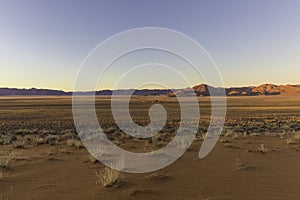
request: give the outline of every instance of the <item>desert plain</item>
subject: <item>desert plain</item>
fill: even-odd
[[[207,157],[199,159],[198,154],[210,121],[210,97],[198,97],[201,114],[198,131],[196,138],[184,155],[167,167],[154,172],[136,174],[112,171],[92,157],[81,142],[76,132],[74,125],[72,113],[72,97],[36,96],[0,97],[0,200],[15,199],[96,199],[200,199],[206,200],[259,199],[300,199],[300,105],[299,96],[278,96],[227,97],[227,113],[224,128],[217,144]],[[130,104],[130,110],[133,120],[140,125],[146,125],[149,121],[148,110],[151,105],[159,103],[165,107],[168,114],[166,124],[160,133],[150,139],[137,139],[127,135],[116,126],[110,110],[110,98],[106,96],[98,96],[96,100],[96,108],[99,119],[99,123],[111,141],[122,148],[134,152],[149,152],[163,147],[172,139],[180,122],[180,110],[176,98],[161,96],[140,96],[132,97]],[[114,177],[111,181],[103,180],[106,172],[111,172]]]

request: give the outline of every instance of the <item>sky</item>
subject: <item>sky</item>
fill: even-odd
[[[225,86],[241,86],[258,85],[263,83],[286,84],[300,84],[299,76],[300,62],[300,16],[299,12],[300,0],[228,0],[224,1],[218,0],[203,1],[199,0],[179,1],[163,0],[89,0],[85,1],[73,0],[0,0],[0,87],[29,88],[48,88],[72,91],[78,70],[82,62],[94,47],[109,37],[125,30],[142,27],[162,27],[176,30],[193,38],[205,48],[218,66]],[[113,86],[108,83],[110,79],[116,79],[113,69],[105,84],[99,85],[100,89],[110,88]],[[142,79],[146,74],[141,70],[136,75],[136,79]]]

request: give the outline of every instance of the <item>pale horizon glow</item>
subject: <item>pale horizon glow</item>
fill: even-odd
[[[130,0],[120,1],[113,0],[89,1],[54,0],[50,1],[26,0],[1,0],[0,5],[0,87],[19,88],[39,88],[72,91],[79,67],[84,59],[95,46],[112,35],[130,29],[140,27],[163,27],[173,29],[184,33],[193,38],[207,50],[219,68],[226,87],[256,86],[267,83],[279,85],[294,84],[300,84],[299,78],[300,50],[300,17],[299,12],[300,2],[296,0],[281,1],[277,0],[251,1],[240,1],[236,0],[222,1],[161,1],[157,0],[149,1]],[[113,89],[109,80],[98,89]],[[199,83],[193,82],[195,85],[203,83],[200,79]],[[144,74],[140,74],[137,79],[142,78]],[[179,85],[175,89],[184,87]]]

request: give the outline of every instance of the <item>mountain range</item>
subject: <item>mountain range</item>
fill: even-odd
[[[285,95],[289,96],[296,95],[300,95],[300,85],[283,85],[267,84],[263,84],[258,86],[240,87],[232,87],[226,88],[215,87],[204,84],[200,84],[195,86],[191,88],[170,90],[164,89],[149,89],[135,90],[131,89],[119,90],[102,90],[96,91],[96,95],[112,95],[112,93],[119,95],[130,95],[130,94],[143,96],[154,95],[166,95],[170,97],[177,96],[189,96],[195,94],[198,96],[210,96],[209,91],[214,91],[214,94],[222,94],[225,88],[226,95],[229,96],[249,96],[272,95]],[[73,94],[72,92],[66,92],[61,90],[41,89],[32,88],[30,89],[4,88],[0,88],[0,96],[36,96],[40,95],[49,96],[69,96]],[[84,95],[88,95],[94,92],[76,92],[76,94]]]

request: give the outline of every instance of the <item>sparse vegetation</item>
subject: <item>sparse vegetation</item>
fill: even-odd
[[[268,102],[268,105],[262,104],[259,99],[252,99],[252,103],[245,99],[231,99],[228,103],[230,115],[227,116],[224,129],[222,136],[227,140],[231,140],[243,136],[276,136],[285,137],[285,134],[295,133],[296,140],[299,140],[300,134],[296,134],[300,129],[300,122],[297,117],[297,110],[290,112],[280,110],[280,104],[276,102]],[[70,102],[66,100],[62,102],[65,107],[49,110],[47,99],[45,101],[36,102],[36,106],[40,109],[48,110],[49,112],[41,113],[36,110],[20,111],[19,107],[12,107],[11,113],[2,113],[2,118],[5,119],[5,123],[0,123],[0,144],[12,144],[19,136],[34,135],[39,137],[32,143],[41,144],[49,144],[55,145],[57,142],[68,139],[78,139],[71,115],[71,110],[64,109],[70,107]],[[102,112],[105,114],[105,118],[100,118],[100,123],[104,130],[111,139],[117,138],[117,140],[129,140],[133,138],[128,135],[121,132],[115,124],[112,116],[110,113],[110,108],[109,101],[105,101],[101,105]],[[179,110],[174,102],[170,103],[166,101],[164,104],[167,110],[171,110],[173,114],[168,116],[167,124],[163,127],[162,131],[168,135],[175,132],[181,119],[178,118]],[[199,128],[197,139],[202,140],[207,131],[210,120],[209,103],[207,99],[201,99],[201,124]],[[150,121],[139,113],[143,112],[143,107],[147,108],[148,104],[150,105],[153,100],[145,100],[143,104],[137,104],[132,110],[132,116],[143,116],[141,117],[135,117],[135,121],[139,124],[146,124]],[[242,112],[238,109],[240,105],[252,107],[250,109]],[[296,100],[291,100],[285,105],[291,107],[297,105]],[[259,109],[265,106],[274,108],[271,112],[268,110],[255,109],[257,104]],[[25,99],[21,99],[15,102],[21,105],[28,103]],[[157,142],[155,146],[159,147],[164,146],[165,138],[162,142]],[[11,115],[19,116],[16,118],[10,118]],[[236,107],[232,111],[230,107]],[[55,138],[52,136],[60,136]],[[173,99],[168,100],[173,102]],[[30,120],[27,119],[30,115]]]

